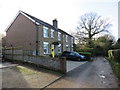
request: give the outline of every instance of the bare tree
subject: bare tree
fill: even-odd
[[[91,47],[92,40],[95,35],[105,31],[108,32],[108,28],[112,25],[110,22],[109,18],[103,18],[100,16],[99,16],[95,13],[88,13],[84,14],[84,15],[80,17],[79,26],[77,28],[76,38],[79,38],[80,41],[80,39],[85,41],[88,42],[88,43]]]

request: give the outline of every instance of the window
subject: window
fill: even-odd
[[[62,33],[58,32],[58,40],[61,40],[61,34]]]
[[[51,29],[51,38],[54,38],[54,31],[55,30]]]
[[[68,45],[66,45],[66,48],[68,48]]]
[[[72,36],[71,38],[71,39],[72,49],[73,47],[74,41]]]
[[[49,43],[48,42],[44,42],[43,45],[44,50],[44,54],[48,54],[48,47]]]
[[[66,35],[66,42],[68,42],[68,35]]]
[[[48,37],[48,28],[44,26],[43,29],[43,33],[44,37]]]
[[[59,44],[58,47],[58,53],[61,53],[61,44]]]
[[[75,53],[71,52],[70,55],[75,55]]]

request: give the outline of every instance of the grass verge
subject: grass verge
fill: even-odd
[[[108,60],[109,60],[109,62],[113,70],[113,71],[118,79],[119,86],[120,88],[120,63],[117,62],[113,59],[105,58]]]

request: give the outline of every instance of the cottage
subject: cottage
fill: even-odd
[[[67,50],[68,51],[73,51],[73,49],[74,37],[62,30],[58,28],[58,22],[55,18],[53,21],[53,25],[51,25],[26,13],[22,11],[19,11],[17,15],[13,21],[8,27],[6,31],[6,47],[21,47],[25,50],[31,50],[32,52],[33,53],[39,55],[47,55],[51,54],[52,51],[54,51],[56,55],[57,55],[62,52]]]

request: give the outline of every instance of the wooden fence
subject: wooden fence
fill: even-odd
[[[66,59],[64,58],[53,58],[49,56],[39,56],[33,55],[32,56],[31,51],[27,51],[19,49],[15,49],[11,48],[12,49],[5,49],[3,50],[4,58],[8,60],[18,61],[30,63],[33,63],[40,66],[41,67],[47,68],[53,70],[58,71],[62,73],[66,73]]]

